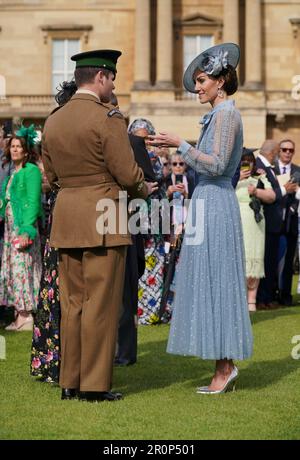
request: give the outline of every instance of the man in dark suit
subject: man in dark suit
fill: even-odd
[[[275,308],[274,299],[274,292],[276,284],[276,280],[278,263],[278,253],[280,236],[282,229],[284,214],[283,210],[284,206],[285,197],[296,192],[297,184],[289,182],[283,186],[280,185],[276,177],[274,165],[275,160],[280,152],[280,147],[278,143],[272,140],[266,140],[262,146],[256,161],[256,165],[258,169],[262,169],[266,171],[266,175],[276,195],[276,199],[274,203],[270,204],[264,204],[264,212],[266,224],[265,255],[265,276],[260,283],[257,295],[258,309]]]
[[[283,217],[281,235],[284,235],[286,239],[286,252],[282,276],[282,281],[279,287],[279,300],[282,305],[291,305],[293,300],[291,295],[293,271],[293,262],[297,244],[298,236],[298,207],[299,201],[295,198],[295,194],[291,193],[284,197],[283,206]],[[276,175],[289,174],[291,178],[295,178],[295,175],[300,176],[300,167],[292,163],[292,159],[295,153],[295,144],[292,140],[286,139],[280,142],[280,149],[278,161],[275,162],[275,171]]]
[[[132,365],[137,361],[137,322],[138,296],[138,280],[143,275],[145,268],[144,241],[142,233],[135,235],[131,235],[133,245],[128,247],[126,260],[125,277],[121,314],[119,322],[118,331],[117,350],[114,363],[121,366]],[[146,148],[144,138],[129,133],[129,140],[134,154],[135,160],[139,166],[143,170],[144,176],[146,181],[155,185],[155,175],[152,168],[151,162]]]

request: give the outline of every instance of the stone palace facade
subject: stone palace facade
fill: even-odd
[[[183,90],[182,77],[185,67],[194,56],[209,46],[228,41],[239,43],[242,55],[239,67],[240,89],[235,98],[242,115],[245,129],[245,147],[259,147],[265,138],[280,139],[290,137],[297,143],[298,149],[295,160],[300,164],[300,1],[294,0],[93,0],[0,0],[0,123],[16,123],[21,119],[28,123],[33,121],[41,125],[55,104],[53,97],[56,87],[61,81],[72,78],[74,68],[68,57],[77,52],[93,49],[109,48],[122,50],[123,54],[119,60],[116,89],[120,107],[129,120],[139,117],[149,118],[158,130],[172,130],[190,141],[195,141],[199,134],[199,119],[210,107],[200,105],[197,99]]]

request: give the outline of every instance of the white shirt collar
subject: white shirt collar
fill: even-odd
[[[283,164],[279,159],[278,162],[280,169],[281,171],[285,166],[286,170],[286,171],[290,171],[291,167],[291,163],[287,164]]]
[[[78,89],[76,92],[76,94],[88,94],[93,96],[97,98],[96,99],[100,102],[100,99],[98,95],[92,91],[87,89]]]
[[[269,163],[269,161],[262,155],[260,154],[256,157],[259,158],[261,160],[265,167],[269,167],[274,168],[274,166]]]

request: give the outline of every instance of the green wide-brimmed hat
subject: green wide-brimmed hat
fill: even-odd
[[[117,60],[122,55],[121,51],[115,50],[96,50],[94,51],[89,51],[80,53],[72,56],[71,60],[76,62],[76,68],[87,67],[101,67],[110,70],[115,73],[117,72],[116,68]]]
[[[198,69],[209,75],[216,76],[220,75],[220,73],[230,65],[234,68],[236,68],[239,62],[240,56],[240,49],[238,45],[234,43],[226,43],[214,46],[206,50],[196,57],[189,65],[184,73],[183,84],[186,90],[192,93],[196,93],[194,77],[195,71]]]

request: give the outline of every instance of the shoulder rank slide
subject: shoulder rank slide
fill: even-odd
[[[109,117],[117,116],[119,118],[123,118],[123,114],[116,108],[111,110],[107,113],[108,118]]]

